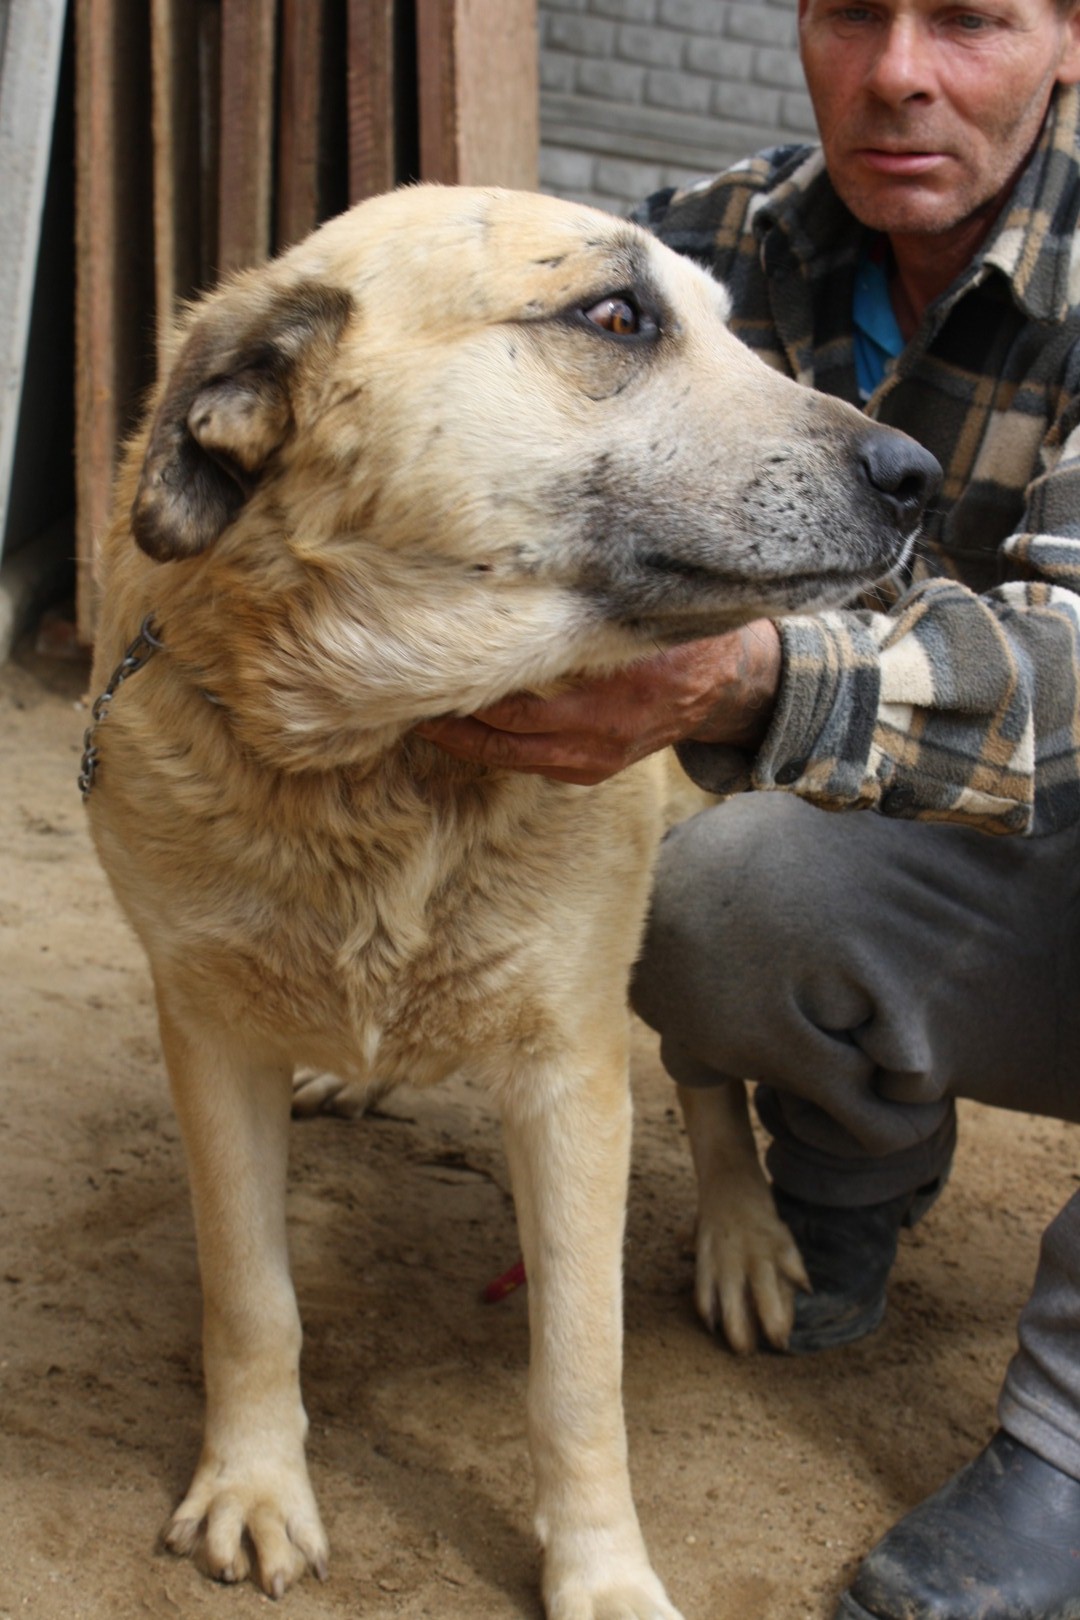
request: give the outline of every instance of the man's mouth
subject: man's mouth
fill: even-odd
[[[947,161],[948,154],[935,150],[894,149],[885,147],[866,146],[858,149],[857,156],[865,166],[883,175],[901,177],[916,177],[931,172]]]

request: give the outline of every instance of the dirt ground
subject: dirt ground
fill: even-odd
[[[247,1620],[269,1605],[253,1588],[224,1589],[160,1550],[159,1529],[184,1488],[200,1442],[199,1304],[194,1246],[181,1155],[162,1071],[147,973],[92,857],[76,787],[86,669],[23,649],[0,673],[0,1232],[0,1616],[62,1620]],[[626,1256],[626,1403],[638,1507],[655,1562],[688,1620],[828,1620],[847,1573],[881,1531],[973,1454],[994,1428],[994,1399],[1036,1260],[1039,1231],[1077,1182],[1076,1128],[968,1109],[952,1187],[929,1221],[903,1241],[885,1326],[869,1343],[816,1358],[735,1358],[709,1340],[692,1313],[688,1228],[693,1189],[683,1133],[650,1038],[641,1030],[635,1051],[636,1141]],[[512,1265],[518,1252],[496,1121],[482,1097],[461,1083],[429,1095],[396,1094],[383,1114],[357,1122],[296,1122],[290,1212],[295,1272],[306,1331],[304,1366],[312,1474],[334,1552],[329,1582],[300,1585],[281,1606],[295,1620],[540,1617],[522,1403],[527,1346],[525,1295],[484,1305],[481,1288]]]

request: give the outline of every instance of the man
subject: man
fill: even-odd
[[[425,733],[461,756],[587,784],[672,741],[700,784],[733,797],[673,831],[661,854],[652,922],[633,993],[638,1010],[661,1032],[664,1063],[682,1086],[715,1086],[756,1077],[777,1206],[793,1230],[816,1291],[798,1299],[792,1347],[808,1351],[855,1339],[880,1322],[900,1225],[922,1214],[948,1177],[957,1095],[1080,1121],[1080,596],[1080,190],[1080,0],[799,0],[800,44],[823,147],[764,154],[706,186],[649,200],[642,217],[672,245],[711,266],[733,291],[735,330],[773,364],[914,434],[942,461],[946,480],[924,553],[894,604],[767,624],[683,649],[544,703],[522,695],[471,719],[436,722]],[[1052,1222],[999,1404],[1000,1430],[973,1463],[896,1526],[861,1565],[836,1620],[1062,1620],[1080,1615],[1080,1194]],[[820,809],[876,808],[876,816],[822,816]]]

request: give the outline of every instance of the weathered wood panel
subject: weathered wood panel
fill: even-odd
[[[538,170],[539,128],[537,92],[538,62],[536,0],[417,0],[421,163],[421,178],[449,183],[511,186],[535,190]]]
[[[396,0],[348,0],[348,193],[351,203],[392,188],[397,180],[397,156],[395,90]]]
[[[200,103],[199,48],[200,6],[188,0],[151,0],[151,30],[154,258],[158,365],[166,359],[168,333],[180,301],[193,295],[202,279],[202,164],[200,146]]]
[[[76,0],[76,526],[79,637],[91,641],[95,617],[94,551],[108,520],[117,453],[154,369],[149,16],[139,0]]]
[[[220,184],[218,218],[218,269],[224,272],[259,262],[271,253],[275,50],[278,0],[221,0],[221,83]]]

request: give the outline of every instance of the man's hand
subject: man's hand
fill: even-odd
[[[513,695],[472,716],[424,722],[415,730],[455,757],[494,768],[521,771],[581,785],[595,785],[637,760],[674,743],[691,738],[753,751],[762,744],[771,717],[779,684],[781,660],[779,632],[771,621],[760,620],[722,637],[693,642],[661,653],[609,675],[586,680],[548,699],[525,693]]]

